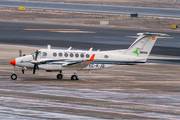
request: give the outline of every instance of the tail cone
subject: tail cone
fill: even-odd
[[[10,61],[10,65],[11,64],[15,66],[16,64],[16,60],[14,59]]]

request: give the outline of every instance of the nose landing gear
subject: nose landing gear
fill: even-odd
[[[14,65],[14,70],[12,75],[11,76],[11,80],[17,80],[17,75],[15,73],[15,67]]]
[[[16,74],[12,74],[11,77],[12,80],[17,80],[17,75]]]

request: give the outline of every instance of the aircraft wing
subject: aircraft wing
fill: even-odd
[[[75,68],[85,68],[86,67],[94,60],[95,54],[93,54],[89,60],[84,60],[76,62],[78,61],[75,62],[67,63],[62,64],[62,67]]]

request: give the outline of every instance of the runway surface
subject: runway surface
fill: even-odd
[[[155,46],[152,50],[151,54],[163,55],[180,56],[179,52],[178,52],[180,48],[180,32],[178,31],[168,31],[156,30],[138,29],[126,28],[114,27],[96,26],[74,25],[68,25],[52,24],[30,23],[3,22],[0,22],[0,43],[7,44],[21,44],[28,45],[45,46],[49,44],[53,46],[53,47],[62,48],[66,48],[66,49],[71,46],[75,49],[80,49],[89,50],[90,47],[93,47],[95,51],[99,49],[102,50],[127,49],[135,40],[137,35],[136,34],[140,32],[152,32],[165,33],[169,35],[168,37],[160,38],[159,38],[155,44]]]
[[[83,4],[65,3],[61,3],[47,2],[49,3],[43,2],[35,2],[25,1],[5,0],[1,0],[0,3],[0,7],[10,7],[8,8],[15,7],[24,6],[28,9],[48,10],[62,11],[75,12],[94,13],[112,14],[129,15],[133,13],[137,13],[141,16],[148,16],[161,17],[180,18],[180,9],[174,9],[156,8],[150,8],[136,7],[118,6],[97,5],[91,4]]]

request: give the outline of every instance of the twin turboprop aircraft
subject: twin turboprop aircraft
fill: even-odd
[[[27,69],[33,69],[33,74],[35,74],[37,68],[39,71],[39,69],[46,70],[46,72],[61,72],[57,75],[57,79],[62,79],[63,77],[62,71],[71,71],[74,73],[71,77],[71,80],[78,80],[78,78],[76,74],[77,71],[88,70],[86,71],[101,69],[114,66],[117,65],[130,65],[138,63],[145,63],[150,53],[152,48],[155,43],[158,36],[167,36],[166,34],[156,33],[138,33],[139,36],[128,49],[123,49],[107,51],[92,51],[92,48],[88,51],[75,50],[71,50],[71,46],[68,50],[50,49],[51,48],[37,50],[36,52],[31,55],[23,56],[21,56],[21,51],[20,53],[20,57],[17,58],[10,61],[10,62],[14,67],[14,72],[11,76],[12,81],[17,79],[17,75],[15,73],[15,68],[17,67],[22,69],[22,74]]]

